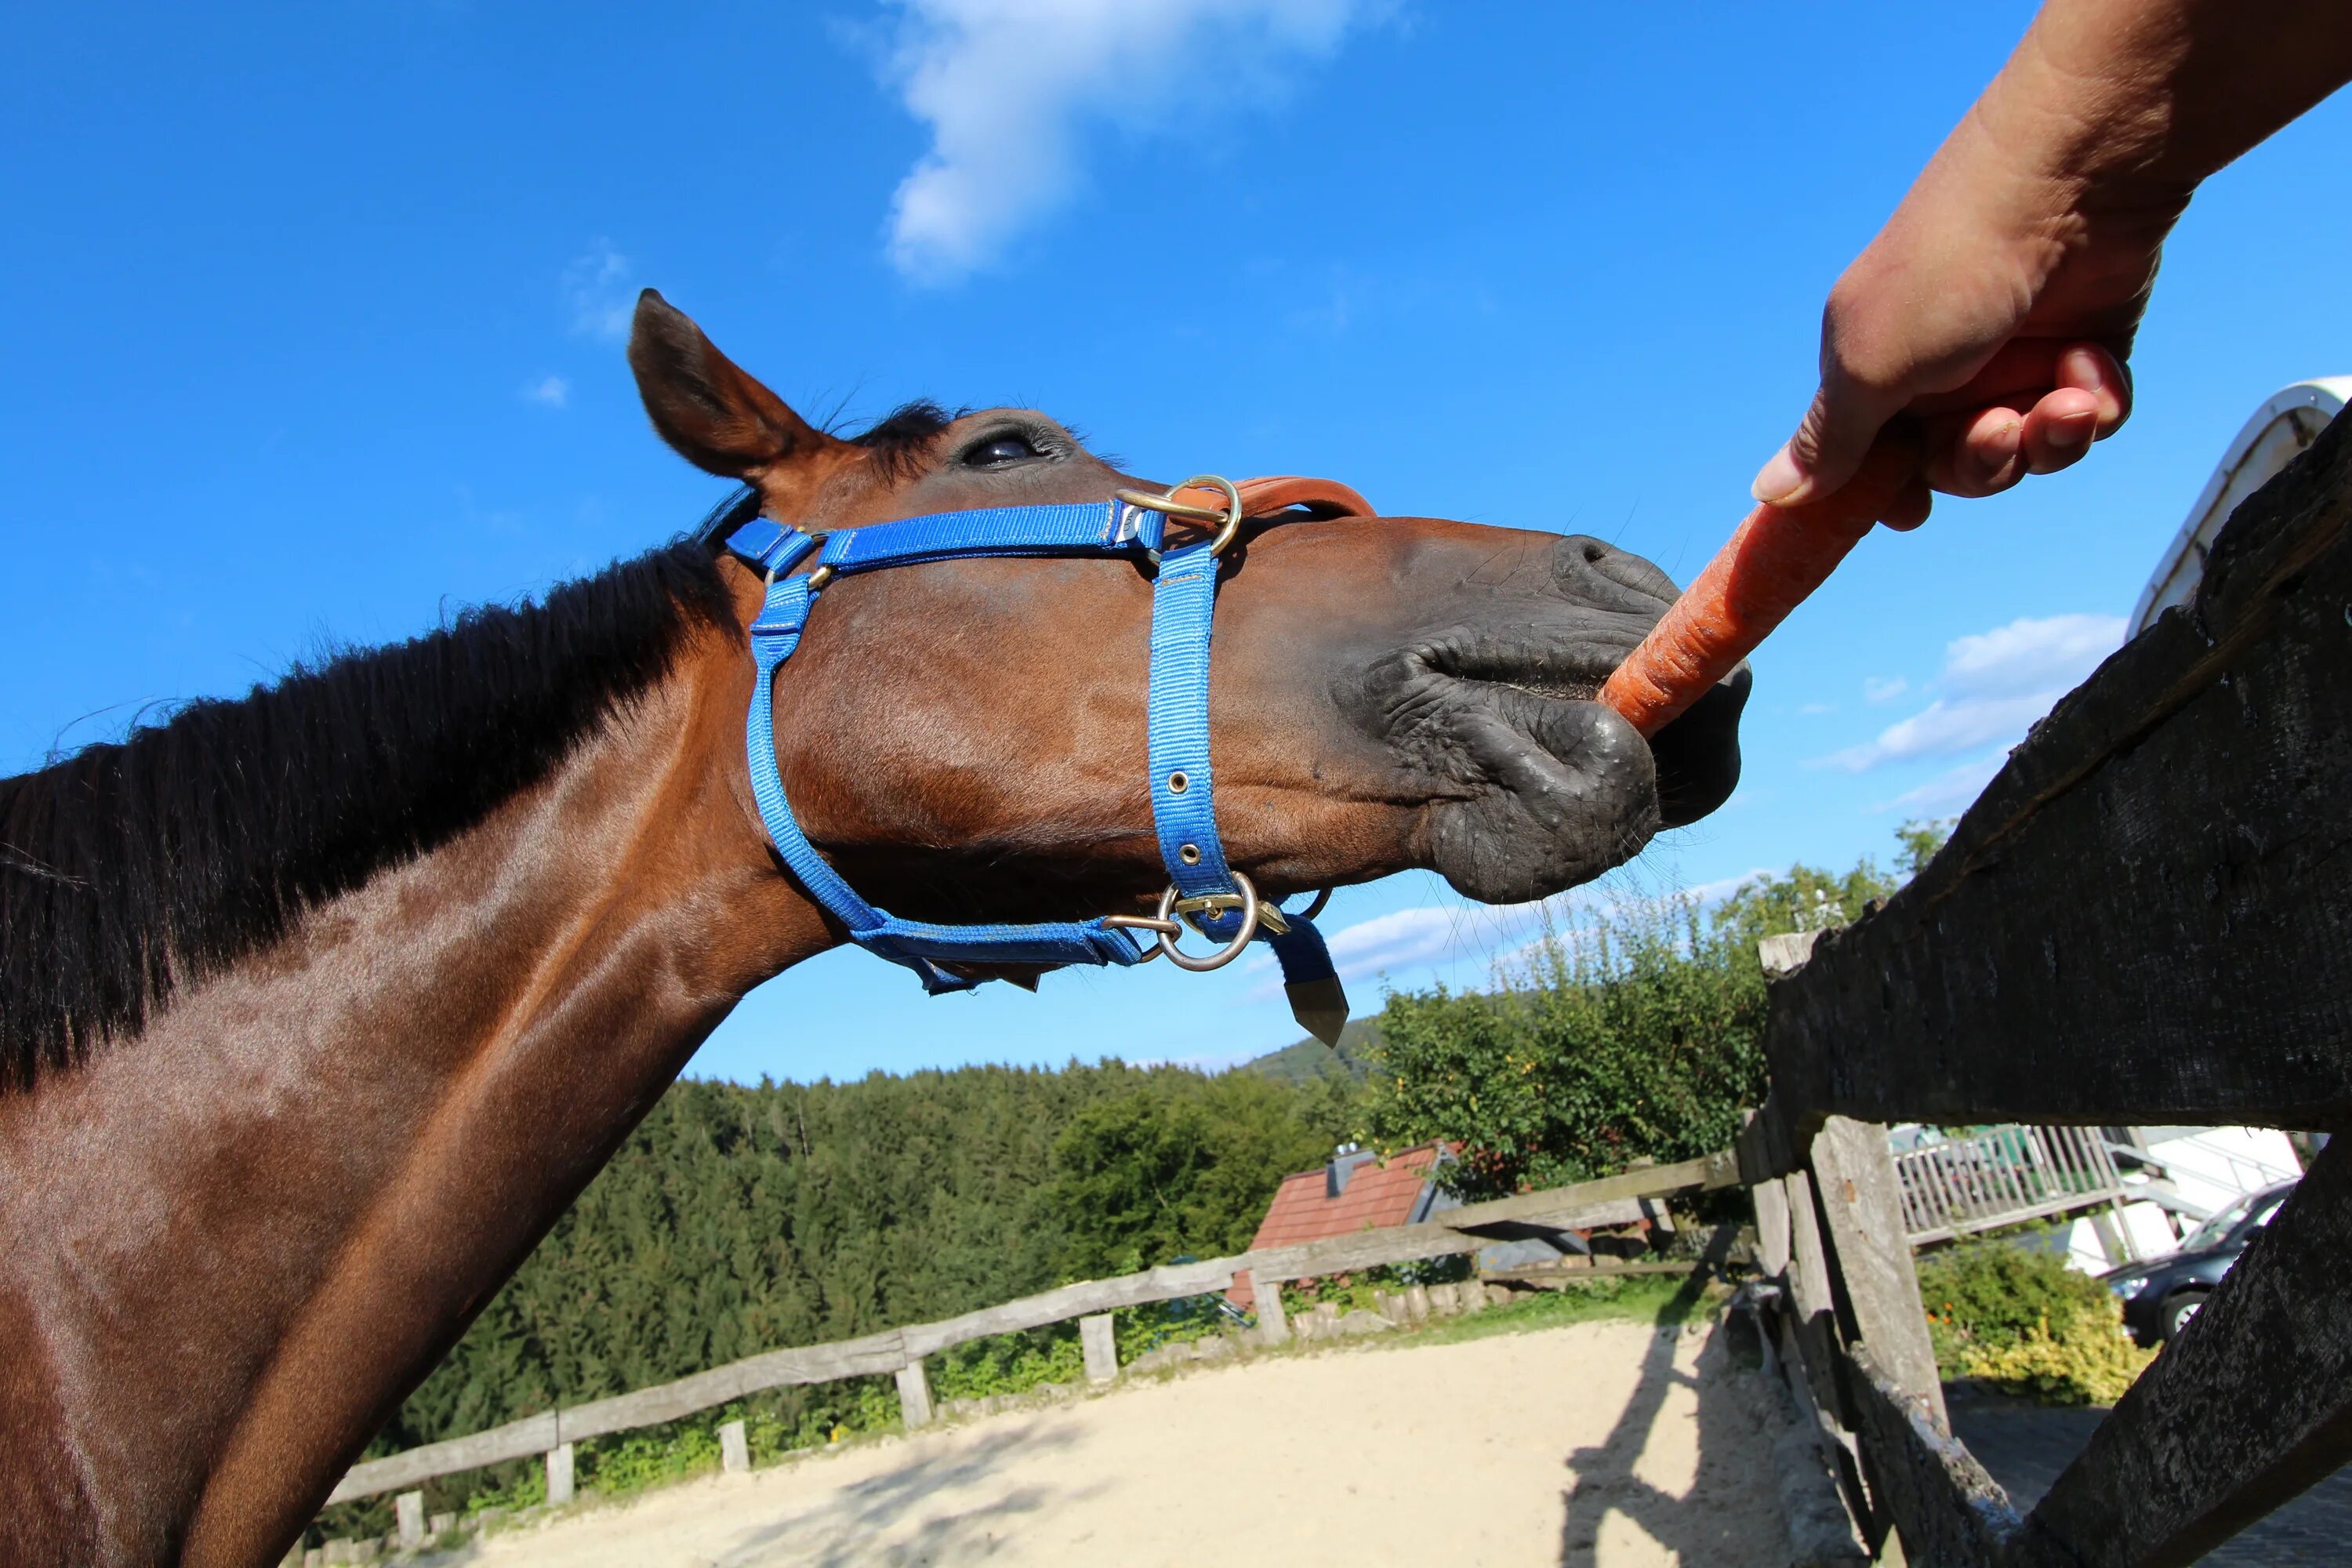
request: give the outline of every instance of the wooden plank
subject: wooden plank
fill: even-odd
[[[2339,420],[2239,510],[2216,542],[2198,598],[2127,644],[2036,728],[1961,820],[1946,849],[1873,916],[1819,940],[1804,966],[1771,985],[1767,1045],[1774,1088],[1801,1130],[1830,1112],[1882,1121],[2245,1124],[2322,1128],[2352,1117],[2352,816],[2342,805],[2352,782],[2352,420]]]
[[[1082,1352],[1086,1373],[1090,1383],[1106,1384],[1116,1380],[1119,1371],[1112,1315],[1104,1313],[1080,1319]]]
[[[1790,1215],[1785,1186],[1777,1180],[1761,1183],[1749,1190],[1757,1222],[1759,1265],[1765,1275],[1777,1278],[1786,1273],[1790,1257]]]
[[[929,1425],[933,1417],[933,1407],[923,1362],[919,1359],[910,1361],[898,1370],[895,1375],[901,1410],[902,1426],[910,1430]]]
[[[997,1334],[1030,1329],[1126,1307],[1224,1291],[1246,1258],[1227,1258],[1190,1264],[1170,1265],[1104,1281],[1086,1281],[932,1324],[910,1326],[899,1331],[909,1354],[929,1355],[953,1345]]]
[[[1833,1279],[1853,1329],[1904,1393],[1920,1400],[1939,1423],[1948,1419],[1899,1202],[1898,1182],[1884,1126],[1832,1116],[1813,1142],[1811,1154],[1815,1189],[1833,1258]]]
[[[547,1412],[470,1435],[417,1447],[352,1467],[327,1500],[331,1504],[409,1489],[436,1477],[545,1453],[559,1445],[556,1414]]]
[[[2352,1295],[2345,1289],[2345,1259],[2352,1257],[2352,1151],[2339,1139],[2331,1142],[2262,1235],[2226,1277],[2184,1334],[2142,1375],[2035,1510],[2031,1528],[2070,1549],[2084,1568],[2160,1568],[2189,1563],[2352,1458]]]
[[[1945,1424],[1876,1362],[1868,1344],[1857,1344],[1850,1352],[1841,1352],[1841,1380],[1851,1391],[1875,1509],[1901,1537],[1904,1561],[1916,1568],[2054,1568],[2065,1560],[2024,1546],[2022,1527],[2005,1493],[1951,1435]]]
[[[567,1442],[677,1420],[703,1410],[770,1388],[829,1382],[849,1377],[892,1374],[910,1358],[898,1330],[851,1341],[771,1352],[663,1384],[563,1409],[559,1415],[561,1437]]]
[[[1801,1353],[1798,1358],[1812,1404],[1839,1425],[1851,1429],[1853,1422],[1836,1382],[1834,1352],[1840,1343],[1829,1260],[1822,1238],[1822,1228],[1809,1176],[1799,1171],[1783,1179],[1790,1218],[1791,1258],[1788,1278],[1788,1300],[1792,1336]]]
[[[1533,1265],[1523,1268],[1506,1268],[1479,1275],[1482,1280],[1497,1283],[1519,1282],[1548,1289],[1565,1289],[1600,1278],[1688,1274],[1713,1267],[1705,1259],[1685,1258],[1669,1260],[1618,1262],[1602,1261],[1582,1266]]]
[[[1249,1279],[1261,1343],[1272,1346],[1286,1342],[1291,1336],[1285,1312],[1279,1281],[1268,1279],[1261,1281],[1253,1271],[1236,1275],[1236,1284],[1244,1278]]]

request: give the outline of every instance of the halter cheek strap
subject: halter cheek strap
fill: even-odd
[[[759,516],[757,494],[747,488],[712,512],[699,531],[768,575],[767,599],[749,632],[758,674],[745,730],[751,784],[765,826],[787,868],[862,948],[913,970],[931,994],[971,989],[981,982],[951,973],[945,963],[1133,964],[1164,952],[1188,970],[1221,967],[1255,938],[1273,947],[1298,1021],[1321,1039],[1336,1044],[1348,1007],[1323,940],[1309,918],[1324,902],[1286,913],[1226,865],[1216,826],[1209,747],[1208,684],[1218,557],[1247,515],[1302,506],[1309,515],[1369,515],[1371,510],[1350,489],[1325,481],[1285,478],[1233,484],[1203,477],[1160,498],[1127,491],[1106,502],[998,508],[925,516],[816,537]],[[799,827],[784,794],[774,749],[774,674],[796,648],[822,589],[836,577],[895,566],[971,557],[1122,558],[1155,574],[1148,734],[1154,824],[1171,883],[1154,918],[1116,915],[1078,921],[946,925],[903,920],[868,903],[820,856]],[[1168,514],[1214,518],[1222,526],[1214,540],[1160,554]],[[1191,958],[1177,950],[1180,920],[1225,946],[1209,958]],[[1207,486],[1226,502],[1217,510],[1177,500],[1187,489]]]

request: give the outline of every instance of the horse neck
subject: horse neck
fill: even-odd
[[[740,736],[751,668],[741,648],[707,636],[683,651],[671,675],[580,745],[551,774],[441,848],[313,911],[287,942],[179,1000],[142,1036],[1,1107],[0,1276],[0,1339],[47,1365],[18,1364],[0,1389],[0,1450],[54,1456],[44,1474],[0,1482],[0,1516],[51,1519],[70,1559],[246,1563],[271,1557],[656,1100],[701,1040],[750,986],[829,943],[820,919],[776,874],[750,804]]]

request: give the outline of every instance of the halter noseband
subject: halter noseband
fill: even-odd
[[[790,872],[860,947],[912,970],[931,994],[971,989],[981,982],[949,972],[944,963],[1133,965],[1163,953],[1187,971],[1218,969],[1259,939],[1274,948],[1297,1021],[1320,1038],[1336,1045],[1348,1006],[1323,939],[1312,923],[1328,891],[1295,913],[1260,897],[1248,877],[1227,867],[1215,822],[1208,729],[1210,646],[1219,556],[1239,534],[1244,520],[1301,506],[1311,515],[1371,515],[1371,509],[1352,490],[1330,481],[1285,477],[1234,482],[1199,475],[1161,496],[1125,489],[1106,502],[1007,507],[935,514],[814,536],[760,516],[758,495],[747,486],[713,512],[698,531],[767,574],[766,602],[749,630],[758,676],[746,725],[751,787],[769,835]],[[973,557],[1071,557],[1127,559],[1154,574],[1148,729],[1153,824],[1171,881],[1153,916],[1109,915],[1085,921],[1016,924],[942,925],[905,920],[874,907],[847,885],[802,833],[786,800],[774,752],[774,673],[797,647],[816,597],[836,578],[894,566]],[[1160,553],[1169,515],[1215,527],[1213,538]],[[1202,958],[1183,954],[1176,945],[1186,923],[1223,946]],[[1223,504],[1209,507],[1177,499],[1187,490],[1207,491]]]

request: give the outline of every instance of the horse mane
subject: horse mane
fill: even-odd
[[[239,700],[198,700],[117,742],[96,743],[42,770],[0,780],[0,1092],[21,1089],[84,1058],[103,1041],[136,1036],[180,988],[208,979],[284,936],[301,913],[449,840],[549,773],[583,739],[661,678],[695,628],[735,624],[713,553],[684,540],[514,606],[480,606],[414,640],[302,666]]]

